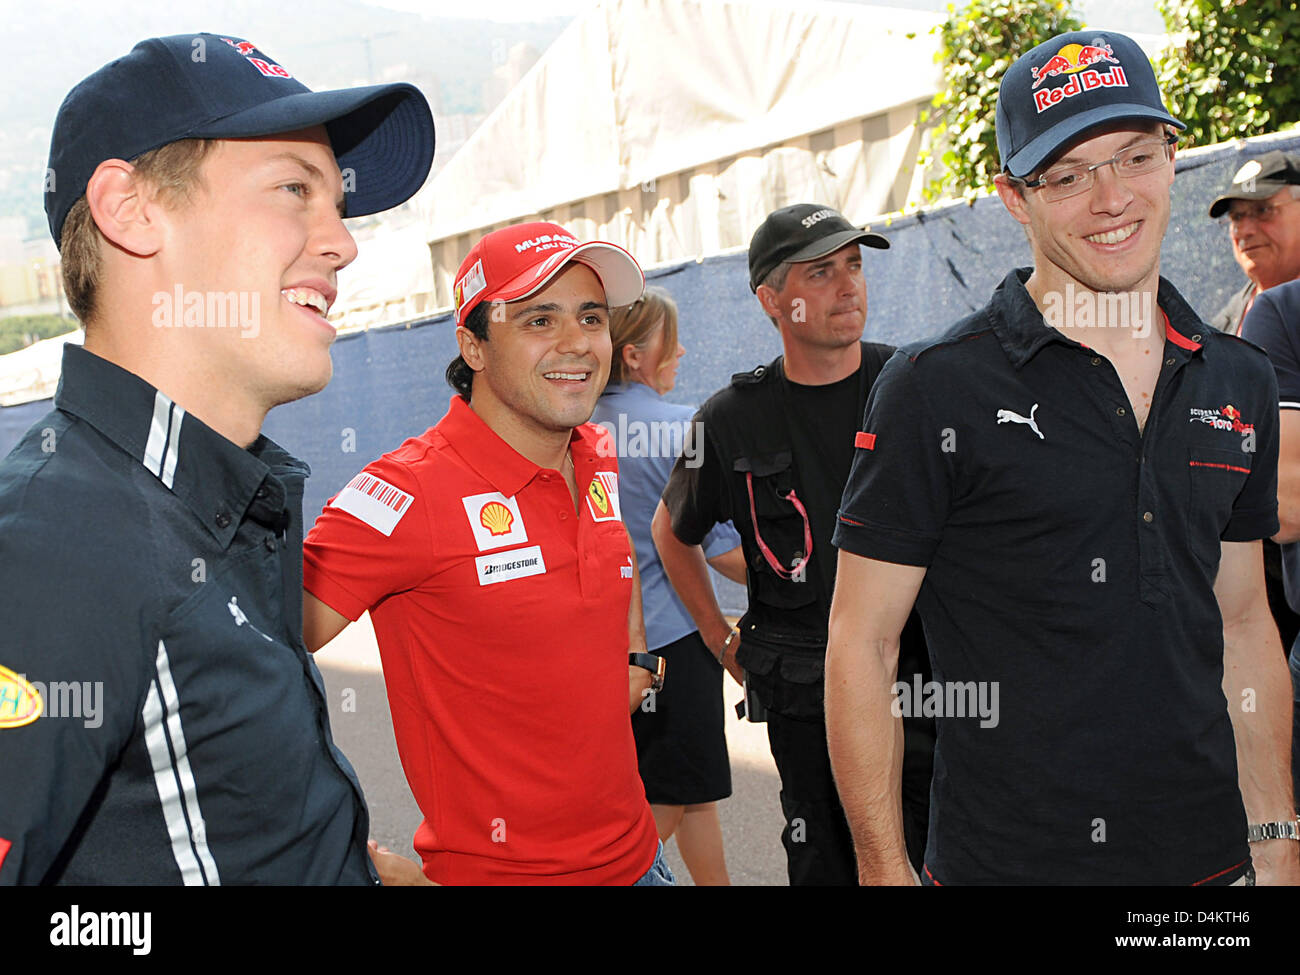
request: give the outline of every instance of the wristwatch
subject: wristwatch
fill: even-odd
[[[1255,842],[1276,839],[1300,840],[1300,821],[1281,821],[1262,824],[1251,824],[1248,828],[1248,842]]]
[[[650,653],[635,653],[629,653],[629,665],[641,667],[650,672],[653,676],[650,691],[658,692],[663,688],[666,669],[666,658]]]

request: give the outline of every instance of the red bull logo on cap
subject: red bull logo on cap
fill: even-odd
[[[1041,67],[1030,69],[1034,82],[1032,87],[1036,109],[1040,113],[1081,92],[1103,87],[1127,87],[1128,83],[1123,70],[1110,45],[1098,37],[1093,44],[1084,45],[1073,43],[1064,46]],[[1038,89],[1046,80],[1060,75],[1070,75],[1065,85],[1052,88]],[[1106,62],[1116,65],[1107,71],[1098,71],[1089,66]]]
[[[291,78],[291,74],[281,66],[266,58],[254,56],[253,52],[257,51],[256,45],[247,41],[236,41],[230,38],[223,37],[220,39],[237,50],[265,77]]]

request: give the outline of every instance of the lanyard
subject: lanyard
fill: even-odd
[[[788,570],[779,562],[761,536],[754,503],[752,470],[746,473],[747,488],[751,519],[754,529],[756,543],[766,562],[780,578],[791,579],[800,574],[810,561],[813,549],[813,542],[810,520],[805,507],[798,497],[793,486],[786,495],[780,496],[782,500],[789,501],[802,518],[804,531],[804,554]],[[794,414],[783,356],[777,363],[778,375],[776,380],[781,400],[781,411],[793,459],[795,442],[793,429],[790,425],[790,417]],[[858,373],[859,386],[857,402],[862,403],[864,408],[869,387],[867,376],[865,349],[860,342],[861,358]],[[797,467],[793,465],[792,478],[797,472]]]

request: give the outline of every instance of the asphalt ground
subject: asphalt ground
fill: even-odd
[[[418,860],[410,844],[421,817],[404,776],[397,753],[379,657],[368,615],[361,618],[315,655],[329,692],[330,719],[335,740],[358,772],[370,809],[372,837],[395,851]],[[731,883],[738,885],[787,885],[785,855],[779,839],[783,824],[779,801],[779,779],[767,743],[766,726],[736,719],[733,704],[743,696],[740,687],[727,677],[724,689],[726,730],[733,777],[733,795],[718,804]],[[690,879],[673,840],[666,845],[666,857],[680,885],[690,885]]]

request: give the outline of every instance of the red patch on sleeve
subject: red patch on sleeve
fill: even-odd
[[[0,867],[3,867],[3,862],[11,846],[11,842],[4,838],[0,838]]]
[[[860,432],[855,435],[854,447],[861,448],[870,450],[874,450],[876,436],[874,433]]]

